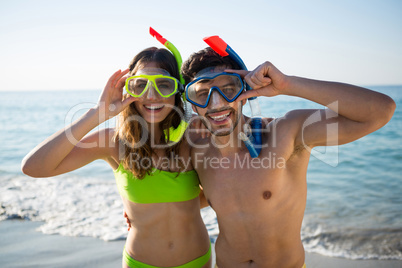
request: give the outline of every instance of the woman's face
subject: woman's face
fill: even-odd
[[[145,93],[134,102],[136,108],[140,115],[149,123],[159,123],[163,121],[171,111],[175,104],[175,94],[167,98],[161,96],[156,90],[153,86],[150,86]],[[153,75],[161,74],[166,75],[167,71],[163,72],[159,67],[157,63],[153,62],[147,64],[137,71],[134,75],[138,75],[142,74]]]

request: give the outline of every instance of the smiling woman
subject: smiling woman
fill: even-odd
[[[123,267],[185,267],[206,268],[211,266],[211,247],[208,234],[200,214],[200,190],[198,176],[190,164],[190,148],[185,138],[171,143],[169,130],[180,127],[184,113],[179,80],[179,67],[174,56],[168,50],[152,47],[142,51],[134,57],[127,70],[115,72],[110,78],[96,106],[90,109],[79,119],[65,128],[54,134],[36,147],[22,161],[22,172],[33,177],[46,177],[59,175],[78,169],[95,160],[101,159],[107,162],[113,170],[115,178],[124,207],[132,226],[128,235],[123,253]],[[116,128],[102,129],[88,135],[89,131],[104,121],[118,115],[118,123]],[[123,96],[123,87],[126,83],[128,93]]]
[[[172,56],[171,53],[166,54],[164,50],[146,50],[136,56],[130,64],[129,78],[126,83],[128,92],[132,95],[136,93],[136,88],[132,86],[135,82],[137,78],[145,75],[151,77],[140,94],[136,95],[139,101],[135,101],[126,109],[121,114],[119,119],[121,127],[118,133],[120,139],[129,145],[134,142],[143,146],[129,146],[125,153],[125,168],[129,169],[141,179],[146,173],[151,171],[152,167],[139,167],[136,170],[131,163],[131,155],[138,155],[142,158],[147,158],[152,159],[151,143],[155,145],[166,142],[162,131],[171,127],[176,128],[180,125],[184,112],[179,87],[173,88],[167,97],[163,97],[152,80],[159,79],[161,75],[169,77],[178,84],[179,73],[177,67],[176,61],[169,61],[165,60]],[[165,154],[169,156],[172,153],[177,153],[179,143],[171,147],[166,147]],[[152,140],[144,139],[143,132],[151,130],[155,133]],[[146,121],[148,126],[145,126],[144,121],[140,120],[130,120],[137,115]],[[127,93],[126,98],[130,97]]]

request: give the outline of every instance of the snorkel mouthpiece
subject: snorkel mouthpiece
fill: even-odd
[[[251,111],[252,118],[250,124],[252,130],[252,134],[248,137],[244,132],[239,133],[239,137],[245,144],[249,151],[251,157],[254,158],[258,157],[261,150],[262,139],[261,135],[262,123],[262,119],[261,112],[257,98],[257,97],[248,98]],[[219,36],[215,35],[216,36],[210,36],[202,39],[217,53],[223,57],[228,56],[236,62],[243,70],[247,70],[247,68],[242,60],[239,56],[226,42],[222,40]],[[246,90],[251,90],[251,88],[246,82]]]
[[[254,140],[252,134],[251,136],[247,136],[244,132],[240,132],[238,136],[240,140],[242,140],[249,151],[251,157],[254,158],[258,157],[259,153],[254,147]]]

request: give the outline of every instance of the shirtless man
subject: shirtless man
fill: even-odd
[[[205,108],[193,104],[193,109],[202,119],[205,125],[212,134],[211,138],[199,138],[193,141],[192,160],[201,182],[207,201],[216,212],[220,232],[216,242],[216,263],[219,268],[256,267],[303,267],[305,262],[305,254],[300,235],[301,227],[306,203],[307,189],[306,175],[311,149],[317,146],[340,145],[354,141],[384,126],[391,118],[395,109],[395,102],[386,95],[352,85],[313,80],[282,74],[271,62],[265,62],[251,72],[238,70],[225,71],[240,74],[253,89],[243,93],[232,102],[228,102],[222,95],[227,93],[224,83],[218,78],[206,82],[198,87],[186,87],[187,94],[191,93],[209,95],[210,99],[201,103]],[[294,110],[287,113],[284,117],[276,119],[264,118],[262,137],[262,149],[258,158],[251,158],[246,147],[238,138],[238,134],[249,120],[242,113],[242,106],[247,98],[254,96],[272,97],[277,95],[286,95],[300,97],[324,105],[328,109],[318,110]],[[207,67],[214,67],[214,73],[227,69],[238,69],[237,65],[228,57],[223,58],[208,48],[192,55],[183,65],[182,70],[187,84],[195,79],[200,72]],[[208,90],[213,86],[217,86],[222,91],[214,90]],[[197,94],[189,97],[198,100]],[[198,88],[205,91],[197,93]],[[207,72],[211,78],[211,69]]]

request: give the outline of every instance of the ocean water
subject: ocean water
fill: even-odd
[[[307,204],[301,234],[306,251],[351,259],[402,259],[402,86],[368,87],[389,95],[397,102],[397,109],[391,121],[383,128],[355,142],[337,147],[317,148],[311,157],[307,176],[308,186]],[[123,207],[114,180],[113,173],[109,166],[102,161],[96,161],[79,170],[52,178],[30,178],[21,173],[20,164],[23,157],[35,146],[51,134],[63,127],[95,104],[100,92],[96,91],[28,92],[0,92],[0,198],[0,221],[14,218],[44,222],[38,229],[47,234],[57,234],[69,236],[93,236],[107,241],[125,239],[127,232],[124,219],[122,215]],[[281,96],[272,98],[260,98],[263,114],[267,116],[280,117],[290,110],[304,108],[316,108],[321,106],[301,99]],[[216,239],[218,232],[216,217],[211,208],[202,209],[202,214],[212,240]],[[113,126],[115,121],[111,120],[99,127]],[[249,113],[247,104],[244,113]]]

